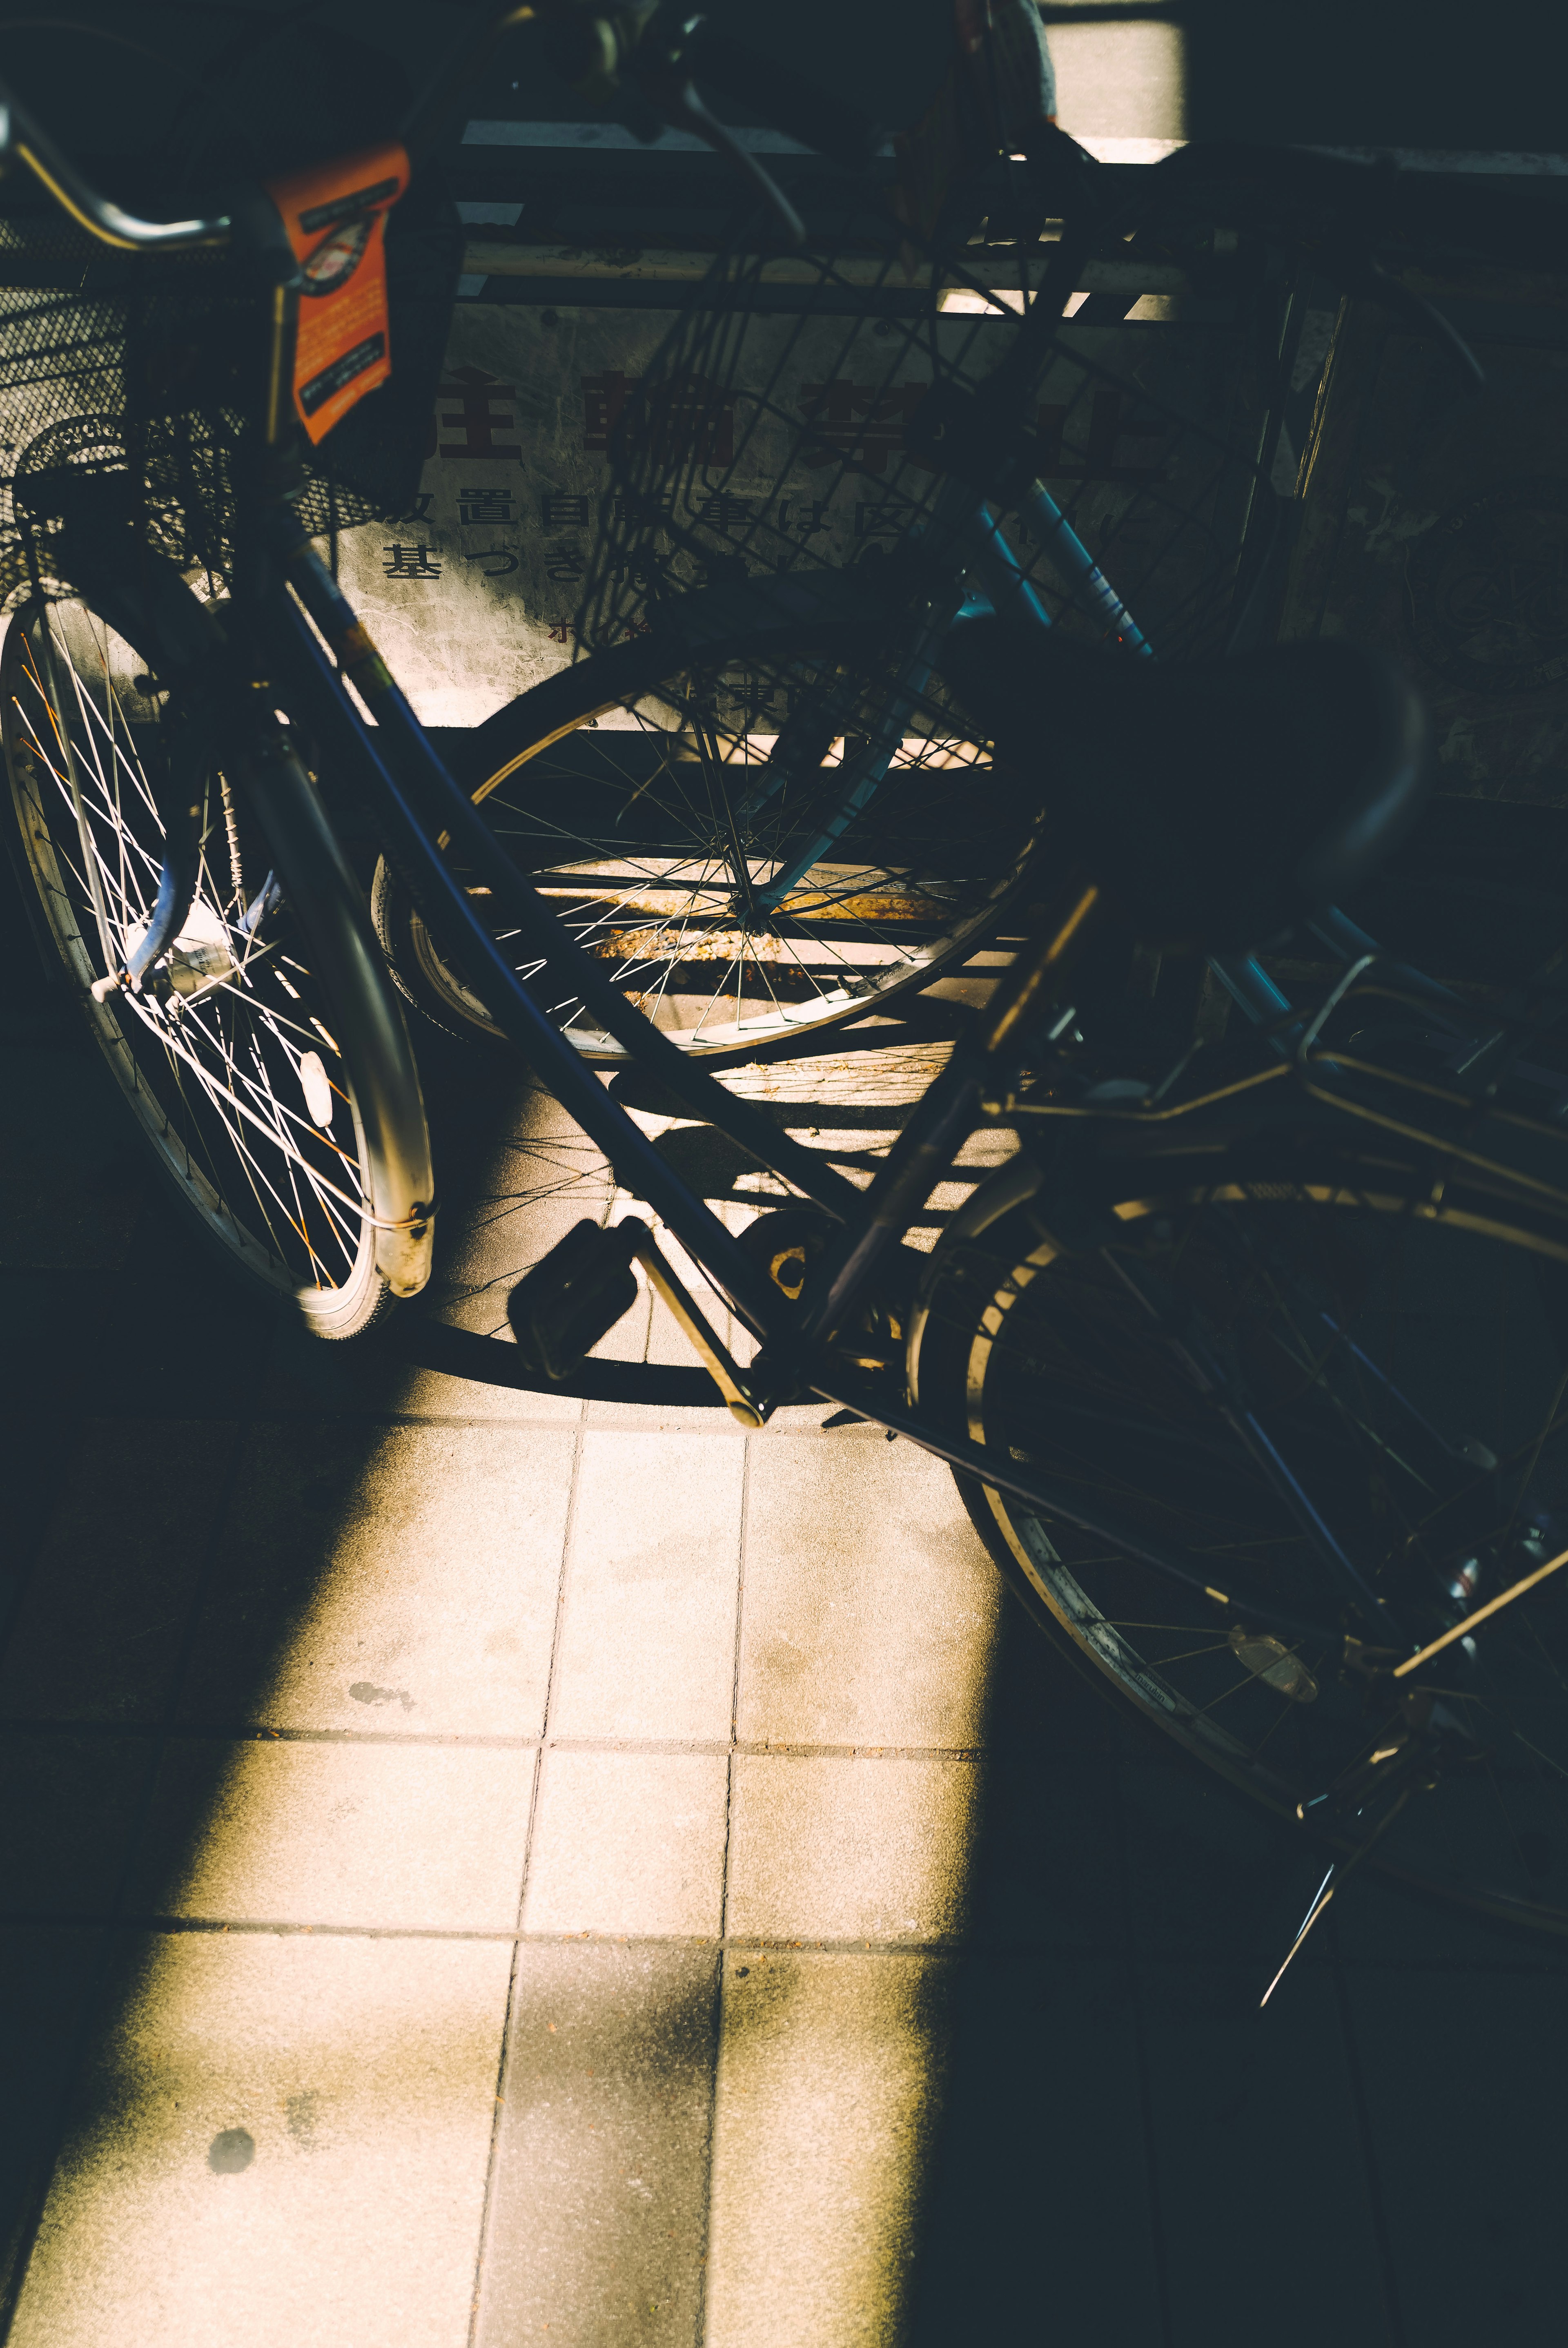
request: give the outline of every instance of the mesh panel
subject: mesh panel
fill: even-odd
[[[1086,265],[1090,299],[1025,345],[1023,309],[1053,255],[1050,244],[1022,247],[985,283],[962,258],[947,260],[927,294],[912,293],[898,257],[860,244],[790,260],[790,273],[805,280],[791,314],[779,314],[778,269],[738,250],[721,255],[640,381],[605,381],[600,424],[612,469],[596,558],[576,623],[579,649],[595,651],[646,625],[650,604],[697,583],[794,568],[902,558],[928,532],[944,477],[918,454],[920,407],[932,388],[980,396],[1007,369],[1006,416],[1032,433],[1042,480],[1071,530],[1162,659],[1188,661],[1221,652],[1231,623],[1242,542],[1255,496],[1263,392],[1245,304],[1200,302],[1179,254],[1127,262],[1125,242]],[[1006,540],[1055,623],[1091,645],[1111,642],[1103,590],[1064,557],[1065,538],[1022,516],[1003,521]],[[1127,283],[1173,289],[1118,298],[1119,271]]]

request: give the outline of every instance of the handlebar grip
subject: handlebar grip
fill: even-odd
[[[777,63],[704,24],[700,26],[683,50],[682,67],[694,78],[751,109],[777,129],[848,169],[862,169],[876,153],[882,139],[881,128],[866,115]]]

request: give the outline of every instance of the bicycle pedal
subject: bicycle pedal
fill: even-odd
[[[585,1219],[575,1225],[510,1292],[507,1312],[518,1348],[529,1368],[557,1383],[570,1375],[595,1345],[636,1303],[640,1289],[630,1263],[644,1228],[635,1221],[606,1230]]]

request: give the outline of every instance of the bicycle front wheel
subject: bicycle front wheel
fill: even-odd
[[[338,1339],[358,1335],[428,1274],[432,1183],[423,1107],[401,1018],[358,899],[296,760],[275,760],[268,825],[217,762],[193,780],[199,842],[195,893],[175,937],[136,989],[113,986],[152,924],[165,853],[169,757],[163,689],[138,651],[81,601],[31,602],[12,618],[0,655],[4,747],[24,880],[53,956],[167,1182],[201,1233],[248,1282],[292,1300],[315,1334]],[[313,835],[294,846],[309,886],[285,888],[286,844],[275,836],[281,817]]]
[[[742,634],[737,602],[700,591],[671,609],[659,633],[592,656],[527,693],[476,731],[466,779],[517,865],[552,901],[564,924],[678,1046],[696,1056],[736,1054],[860,1016],[932,980],[977,950],[999,923],[1022,878],[1033,839],[1035,811],[1027,791],[996,774],[984,739],[927,709],[910,718],[873,788],[857,784],[856,761],[886,686],[886,633],[862,620],[809,628],[783,618]],[[499,1036],[484,1004],[399,877],[383,863],[371,898],[379,936],[405,993],[434,1021],[458,1033]],[[579,999],[550,1006],[587,1059],[610,1066],[627,1056]],[[792,708],[823,709],[821,755],[784,771],[773,757]],[[855,582],[835,576],[830,589],[847,613]]]
[[[1103,1537],[962,1478],[972,1514],[1009,1582],[1040,1625],[1187,1752],[1273,1809],[1305,1814],[1352,1849],[1389,1814],[1377,1860],[1428,1888],[1554,1931],[1568,1931],[1568,1593],[1553,1575],[1460,1638],[1464,1621],[1562,1550],[1568,1488],[1568,1221],[1535,1202],[1434,1178],[1417,1152],[1337,1147],[1321,1128],[1145,1149],[1091,1146],[1058,1188],[1018,1159],[968,1206],[935,1257],[914,1348],[919,1401],[987,1447],[1030,1462],[1062,1492],[1199,1563],[1213,1590],[1184,1591]],[[1450,1630],[1430,1714],[1416,1719],[1389,1663]],[[1270,1611],[1327,1629],[1317,1640],[1270,1627]],[[1267,1444],[1315,1514],[1315,1525],[1263,1455]]]

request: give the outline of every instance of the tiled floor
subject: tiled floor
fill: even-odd
[[[20,2348],[348,2343],[790,2348],[1037,2341],[1071,2348],[1239,2348],[1332,2339],[1352,2348],[1558,2342],[1564,1968],[1555,1950],[1368,1888],[1330,1921],[1265,2018],[1255,2000],[1312,1889],[1303,1852],[1122,1725],[1010,1615],[945,1472],[908,1447],[801,1409],[754,1438],[715,1412],[637,1413],[465,1385],[375,1355],[305,1345],[233,1297],[144,1189],[88,1058],[26,990],[0,1076],[32,1113],[12,1123],[5,1354],[11,1629],[0,1667],[7,2087],[0,2144],[10,2333]],[[607,1189],[577,1137],[466,1061],[436,1071],[434,1090],[468,1204],[447,1231],[447,1310],[493,1328],[507,1280]]]

